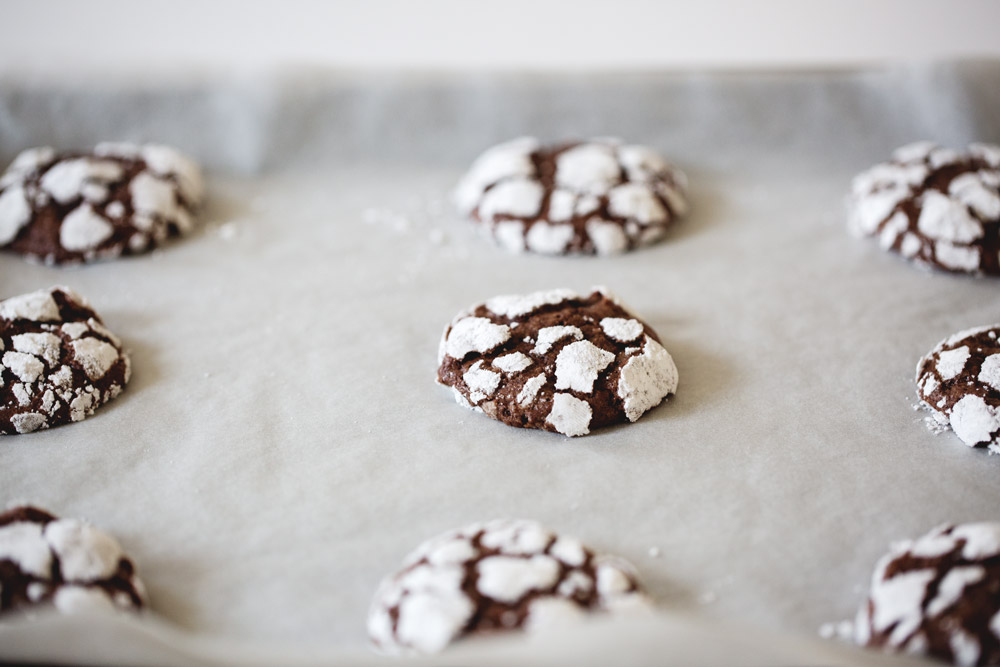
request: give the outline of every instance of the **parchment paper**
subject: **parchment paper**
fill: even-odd
[[[154,140],[176,145],[207,164],[210,198],[200,231],[151,255],[71,269],[48,268],[0,254],[0,294],[7,296],[64,283],[84,294],[131,349],[135,374],[126,392],[83,423],[0,441],[0,502],[30,501],[63,516],[83,516],[120,538],[149,589],[153,620],[49,619],[0,626],[0,658],[171,664],[268,661],[261,655],[302,664],[366,663],[364,621],[375,585],[421,540],[467,522],[507,516],[532,518],[631,560],[666,615],[632,624],[600,624],[582,634],[465,645],[434,664],[554,664],[572,654],[583,664],[775,664],[889,664],[882,657],[815,639],[820,624],[853,616],[877,559],[893,540],[919,536],[941,522],[998,519],[1000,459],[928,431],[914,406],[914,365],[937,341],[960,329],[998,321],[997,281],[922,272],[844,231],[844,200],[851,176],[911,140],[930,138],[949,145],[1000,140],[1000,62],[979,62],[862,71],[785,74],[455,75],[349,74],[302,70],[250,74],[194,73],[131,79],[28,80],[7,69],[0,75],[0,159],[29,146],[87,147],[102,139]],[[576,439],[507,427],[461,408],[433,381],[438,335],[457,310],[496,294],[606,284],[658,331],[680,370],[679,394],[635,423]],[[693,212],[656,246],[612,259],[512,256],[475,235],[450,209],[446,194],[471,160],[486,146],[524,133],[552,139],[610,134],[654,146],[689,173]]]

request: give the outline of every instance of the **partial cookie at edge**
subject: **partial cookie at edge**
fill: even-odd
[[[930,411],[936,423],[949,428],[969,447],[988,447],[991,452],[1000,453],[1000,337],[1000,324],[961,331],[942,341],[918,362],[916,373],[917,394],[922,407]]]
[[[0,301],[0,434],[22,434],[81,420],[93,415],[97,408],[119,395],[130,378],[131,364],[119,338],[105,327],[102,321],[85,300],[67,287],[54,287]]]
[[[78,519],[59,519],[44,510],[29,506],[22,506],[0,513],[0,614],[11,611],[28,611],[50,606],[63,613],[83,613],[99,610],[116,609],[132,611],[141,609],[145,603],[145,589],[136,575],[134,566],[113,537]]]
[[[854,625],[854,641],[860,645],[913,655],[932,657],[965,666],[1000,664],[1000,523],[969,523],[955,526],[942,526],[916,540],[897,543],[876,565],[868,596],[858,612]]]
[[[588,612],[612,612],[652,608],[649,600],[641,591],[632,566],[619,558],[597,555],[573,537],[560,536],[532,520],[497,520],[470,525],[438,536],[423,543],[406,558],[400,571],[384,579],[375,595],[368,618],[368,633],[376,649],[388,654],[435,653],[463,637],[521,629],[538,630],[570,622]]]
[[[964,153],[945,148],[930,142],[919,142],[897,149],[889,162],[878,164],[853,179],[849,227],[855,235],[876,237],[882,249],[894,252],[923,267],[976,275],[1000,275],[1000,147],[987,144],[971,144]]]

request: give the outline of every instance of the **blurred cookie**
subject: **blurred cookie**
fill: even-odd
[[[375,596],[368,620],[369,636],[378,650],[388,653],[433,653],[444,649],[449,643],[467,636],[522,628],[539,629],[575,619],[585,612],[650,608],[649,599],[641,592],[631,565],[621,559],[596,555],[574,538],[557,535],[535,522],[522,520],[498,520],[473,525],[441,535],[422,544],[405,559],[402,570],[384,580]]]
[[[854,627],[855,641],[862,645],[941,659],[963,666],[1000,664],[1000,523],[971,523],[954,526],[943,526],[916,540],[898,543],[877,564],[868,598],[859,610]]]
[[[455,200],[462,213],[469,216],[505,248],[515,252],[528,251],[543,254],[611,254],[624,252],[660,240],[668,226],[687,212],[685,175],[649,148],[635,145],[623,145],[611,138],[543,147],[535,138],[523,138],[490,148],[478,158],[456,188]]]
[[[916,371],[917,393],[923,406],[930,411],[936,422],[952,429],[965,444],[974,447],[987,446],[992,452],[1000,453],[1000,342],[996,339],[1000,333],[1000,325],[993,325],[959,332],[941,342],[918,363]]]
[[[118,337],[108,330],[83,298],[63,286],[0,300],[0,434],[22,434],[86,418],[92,415],[97,408],[118,395],[130,378],[130,362]]]
[[[144,587],[136,575],[132,562],[125,556],[116,539],[78,519],[58,519],[44,510],[29,506],[21,506],[0,514],[0,612],[30,609],[50,604],[63,613],[78,613],[96,609],[118,609],[137,610],[144,605]]]
[[[1000,275],[1000,146],[973,143],[964,153],[940,147],[930,142],[921,142],[899,148],[889,162],[877,165],[857,176],[853,182],[849,225],[854,234],[877,237],[881,248],[897,253],[919,265],[948,271],[984,275]]]
[[[600,287],[587,297],[564,289],[521,295],[498,296],[459,314],[445,330],[439,349],[438,383],[451,387],[458,403],[512,426],[549,430],[571,436],[587,435],[594,428],[636,419],[677,390],[678,374],[674,362],[654,331]]]
[[[0,178],[0,247],[49,264],[74,264],[148,251],[170,237],[188,233],[194,226],[194,215],[202,200],[202,183],[200,169],[194,162],[168,146],[101,143],[91,153],[59,152],[51,148],[30,149],[21,153]]]

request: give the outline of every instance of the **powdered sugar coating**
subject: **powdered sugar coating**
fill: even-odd
[[[554,305],[575,297],[577,293],[567,289],[555,289],[553,290],[535,292],[525,295],[503,295],[491,298],[485,303],[486,307],[496,315],[512,318],[528,314],[546,305]]]
[[[918,363],[916,373],[917,392],[922,407],[930,411],[938,423],[949,426],[961,440],[971,447],[987,447],[994,452],[1000,452],[1000,343],[996,340],[1000,334],[1000,325],[992,325],[959,332],[942,341]]]
[[[496,325],[486,318],[476,317],[466,317],[458,320],[450,327],[450,334],[447,338],[444,350],[447,355],[459,359],[464,357],[471,352],[483,353],[488,352],[510,339],[510,328],[506,325]]]
[[[564,289],[531,294],[495,297],[460,314],[446,330],[440,345],[438,381],[454,390],[459,403],[510,425],[554,431],[569,436],[586,435],[599,426],[635,420],[677,390],[677,367],[652,330],[623,307],[604,288],[599,288],[586,297]]]
[[[975,143],[964,153],[942,148],[931,142],[919,142],[898,149],[890,162],[877,165],[857,176],[853,181],[849,227],[855,234],[878,237],[881,248],[896,252],[922,266],[978,275],[1000,275],[1000,167],[991,157],[999,148]]]
[[[493,366],[507,373],[516,373],[521,372],[533,364],[531,358],[520,352],[515,352],[493,359]]]
[[[145,594],[141,581],[135,576],[134,567],[114,538],[84,521],[76,519],[58,519],[45,511],[25,505],[0,514],[0,613],[11,610],[21,610],[49,604],[64,613],[83,613],[95,608],[137,610],[143,606]]]
[[[600,324],[605,333],[609,336],[620,342],[626,343],[631,342],[638,338],[643,333],[643,326],[639,321],[629,318],[612,318],[608,317],[601,320]]]
[[[56,287],[0,301],[0,434],[20,434],[83,419],[93,414],[98,407],[118,395],[130,378],[130,362],[117,337],[106,328],[84,299],[65,287]]]
[[[586,401],[579,399],[568,393],[557,392],[552,395],[552,406],[545,419],[546,424],[552,426],[555,431],[567,436],[578,436],[587,435],[590,431],[590,425],[593,418],[593,409]]]
[[[859,610],[854,626],[854,639],[858,644],[942,659],[958,665],[990,665],[1000,663],[1000,634],[994,631],[994,622],[1000,612],[1000,598],[995,594],[1000,588],[1000,523],[971,523],[954,526],[942,526],[916,540],[897,543],[876,565],[868,598]]]
[[[660,343],[646,335],[641,353],[631,357],[622,369],[618,385],[618,394],[623,400],[626,417],[633,422],[662,400],[662,396],[674,393],[678,384],[678,373],[670,355]]]
[[[381,582],[368,616],[368,633],[376,649],[389,654],[436,653],[457,640],[472,635],[526,628],[533,631],[574,620],[584,613],[608,611],[649,604],[637,583],[632,567],[623,560],[597,556],[574,538],[560,536],[531,520],[498,520],[471,525],[440,535],[420,545],[404,561],[404,568]]]
[[[569,389],[584,393],[591,393],[595,382],[600,374],[615,358],[615,354],[598,347],[585,339],[569,344],[562,348],[556,359],[555,377],[557,389]]]
[[[189,232],[194,226],[194,214],[202,202],[203,192],[200,170],[194,162],[168,146],[106,143],[97,146],[92,153],[59,153],[49,148],[28,150],[21,154],[0,178],[0,246],[49,264],[74,264],[145,251],[158,245],[168,238]]]
[[[541,254],[616,254],[653,242],[662,237],[665,229],[687,211],[686,179],[682,173],[647,147],[620,144],[617,140],[601,139],[543,148],[535,138],[523,138],[491,148],[478,158],[456,188],[455,199],[460,210],[476,222],[502,246],[514,252],[528,251]]]

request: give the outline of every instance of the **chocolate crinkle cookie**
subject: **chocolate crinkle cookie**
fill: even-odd
[[[80,420],[92,415],[97,408],[117,396],[130,378],[130,361],[119,338],[109,331],[83,298],[63,286],[0,300],[0,434],[21,434]]]
[[[895,252],[919,265],[954,272],[982,275],[1000,275],[1000,146],[972,143],[964,153],[938,146],[930,142],[919,142],[898,149],[889,162],[878,165],[858,175],[853,182],[849,226],[856,235],[875,236],[883,249]]]
[[[587,435],[593,428],[635,420],[677,390],[678,373],[673,360],[650,327],[627,310],[607,291],[599,287],[587,297],[565,289],[522,295],[498,296],[459,314],[446,329],[440,343],[438,383],[451,387],[458,403],[512,426],[547,430],[570,436]]]
[[[377,650],[393,654],[438,652],[454,641],[472,635],[525,628],[535,631],[574,620],[587,612],[651,609],[650,601],[640,590],[631,565],[616,557],[598,556],[573,537],[560,536],[531,520],[497,520],[446,533],[422,544],[405,559],[402,570],[384,580],[376,593],[368,620],[369,635]]]
[[[950,427],[963,442],[971,447],[988,447],[991,452],[1000,454],[1000,343],[998,339],[1000,328],[1000,324],[959,332],[941,342],[918,363],[916,371],[917,393],[923,407],[930,411],[935,422],[944,427]]]
[[[75,264],[148,251],[170,237],[185,234],[193,228],[195,213],[202,200],[202,179],[198,165],[172,148],[158,145],[138,145],[122,143],[101,143],[90,153],[56,151],[47,147],[27,150],[20,154],[0,178],[0,247],[48,264]]]
[[[622,144],[612,139],[543,146],[534,138],[522,138],[490,148],[478,158],[456,188],[455,199],[460,210],[478,224],[502,246],[514,252],[527,251],[550,255],[573,254],[616,254],[652,243],[663,237],[666,229],[687,211],[685,175],[651,150],[642,146]]]
[[[0,613],[18,610],[23,611],[50,605],[62,613],[79,613],[97,609],[114,609],[137,610],[143,607],[145,594],[142,582],[137,578],[134,566],[113,537],[78,519],[59,519],[44,510],[29,506],[21,506],[0,514]]]
[[[943,526],[916,540],[898,543],[877,564],[868,598],[859,610],[854,626],[854,640],[861,645],[937,658],[964,666],[1000,664],[1000,523],[971,523],[954,526]]]

